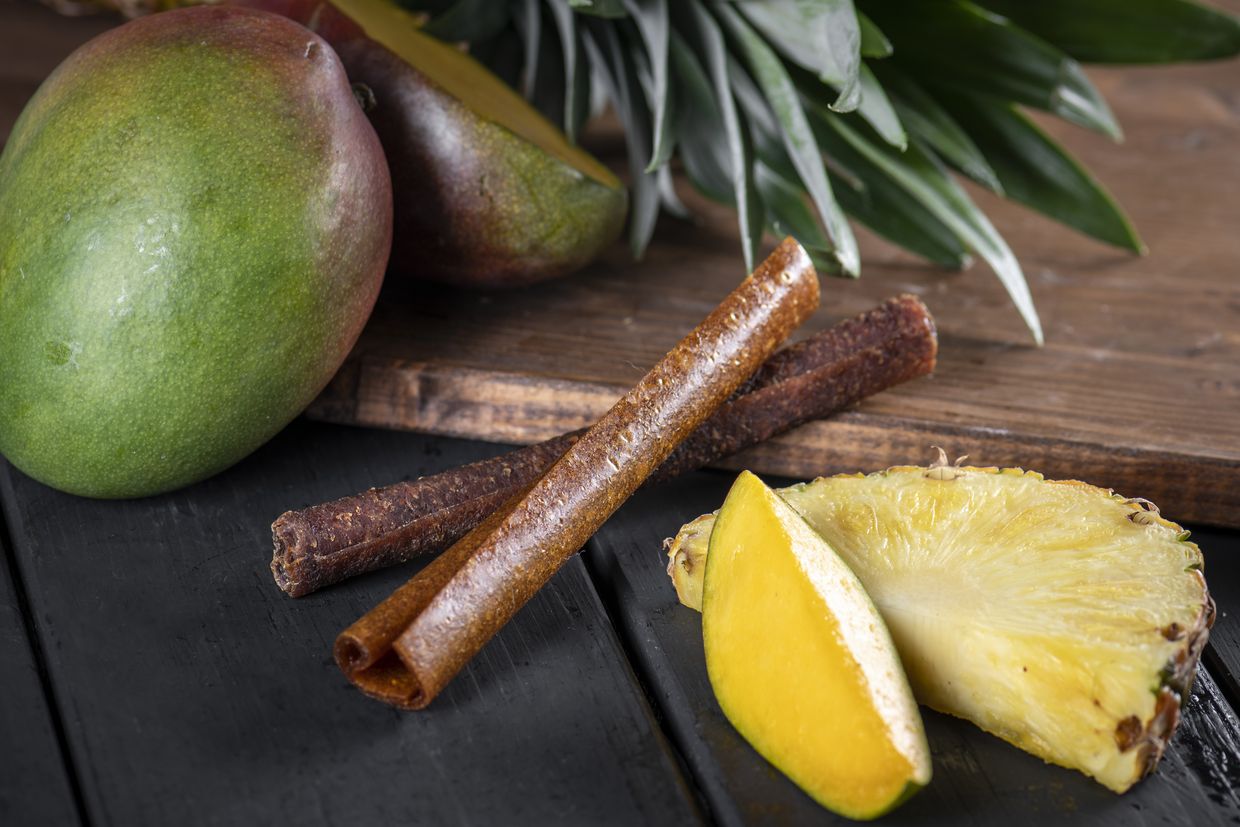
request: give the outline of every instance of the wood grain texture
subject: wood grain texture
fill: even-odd
[[[578,558],[571,561],[477,658],[430,710],[416,715],[398,712],[356,694],[330,662],[334,635],[412,573],[397,569],[293,602],[271,583],[268,524],[280,511],[357,490],[372,478],[427,473],[487,455],[495,446],[305,423],[293,426],[247,462],[204,484],[167,496],[127,502],[91,501],[58,494],[4,466],[0,471],[0,497],[10,505],[10,524],[51,677],[63,701],[64,723],[92,823],[101,824],[635,824],[667,819],[696,824],[701,818]]]
[[[841,468],[868,470],[926,459],[931,443],[984,464],[1021,465],[1155,499],[1173,519],[1240,527],[1240,283],[1234,276],[1240,240],[1232,225],[1240,207],[1240,106],[1234,94],[1236,62],[1154,69],[1091,70],[1126,129],[1126,142],[1118,147],[1097,135],[1039,119],[1083,159],[1129,210],[1152,252],[1144,259],[1115,251],[974,188],[973,193],[1021,257],[1047,332],[1048,346],[1034,349],[999,285],[983,265],[956,274],[924,266],[869,233],[860,232],[865,273],[859,282],[827,281],[816,330],[899,291],[915,291],[932,308],[942,331],[941,364],[936,378],[883,394],[847,416],[809,425],[746,455],[743,462],[758,471],[806,477]],[[732,212],[689,198],[707,217],[698,227],[665,219],[644,262],[634,264],[619,246],[580,275],[555,283],[509,292],[475,293],[391,283],[349,364],[310,412],[323,419],[503,441],[530,442],[591,423],[742,276]],[[604,134],[594,144],[608,161],[619,161],[613,136]]]
[[[593,540],[585,558],[653,699],[663,708],[669,734],[683,755],[717,822],[728,825],[753,824],[848,823],[841,818],[835,821],[753,751],[726,721],[714,698],[706,672],[699,614],[680,605],[665,570],[666,558],[660,544],[686,521],[720,505],[733,478],[730,474],[699,472],[633,498]],[[884,824],[1064,825],[1225,824],[1240,818],[1240,725],[1211,675],[1202,667],[1181,726],[1157,772],[1120,797],[1079,773],[1046,764],[961,720],[923,709],[934,765],[934,781],[907,804],[882,820]],[[1223,594],[1240,592],[1240,584],[1229,580]],[[1220,602],[1219,609],[1227,612],[1234,603]]]
[[[65,762],[39,674],[14,580],[3,532],[4,521],[0,518],[0,665],[0,771],[0,822],[16,825],[66,825],[80,823]]]
[[[1240,208],[1239,104],[1234,94],[1235,62],[1164,68],[1091,70],[1126,129],[1125,145],[1042,118],[1049,131],[1075,151],[1128,208],[1153,252],[1143,259],[1112,250],[981,191],[972,191],[1022,259],[1047,331],[1047,348],[1032,348],[1003,292],[983,266],[955,274],[924,266],[864,230],[860,233],[866,274],[859,282],[827,281],[823,309],[807,329],[819,329],[901,290],[919,293],[936,314],[943,336],[938,375],[872,399],[852,413],[806,426],[747,454],[732,466],[801,477],[924,461],[934,443],[981,464],[1018,465],[1154,499],[1172,519],[1240,528],[1240,283],[1234,276],[1240,238],[1231,225]],[[696,226],[665,219],[645,262],[633,263],[619,245],[593,267],[567,280],[515,291],[481,293],[390,282],[354,355],[309,413],[321,419],[525,444],[592,423],[743,276],[731,211],[694,199],[706,218]],[[0,136],[6,132],[37,83],[72,47],[113,23],[110,18],[63,20],[32,4],[0,1]],[[606,160],[621,163],[617,136],[603,128],[591,143]],[[1240,0],[1228,0],[1223,6],[1240,12]]]
[[[266,523],[280,511],[483,456],[494,449],[402,435],[297,425],[241,467],[187,492],[133,503],[96,503],[55,494],[4,466],[0,478],[31,600],[90,817],[94,823],[695,823],[702,816],[657,728],[580,562],[573,561],[468,671],[440,708],[415,718],[363,702],[335,674],[327,654],[333,635],[411,571],[374,575],[296,604],[279,596],[267,576]],[[1025,261],[1052,343],[1044,352],[1027,348],[1015,315],[982,267],[961,275],[930,271],[864,233],[867,275],[860,283],[830,282],[818,328],[901,290],[916,290],[932,305],[946,334],[940,377],[885,395],[832,422],[813,425],[743,461],[798,475],[924,459],[923,447],[936,440],[981,462],[1027,465],[1156,497],[1171,517],[1237,525],[1240,302],[1234,277],[1238,112],[1233,65],[1096,73],[1129,131],[1126,148],[1056,126],[1133,211],[1154,252],[1140,261],[1076,238],[1041,218],[980,196]],[[326,418],[525,442],[592,421],[742,276],[730,214],[714,209],[704,226],[664,225],[647,266],[632,265],[619,250],[580,278],[515,293],[474,294],[390,284],[366,341],[315,410]],[[718,505],[731,478],[709,472],[644,495],[604,528],[587,559],[655,701],[713,815],[720,823],[822,823],[826,817],[737,738],[715,707],[704,678],[698,615],[675,604],[657,544],[686,518]],[[1240,819],[1237,724],[1211,675],[1203,673],[1179,734],[1158,775],[1119,799],[1075,773],[1049,767],[957,720],[929,715],[937,781],[889,823],[1215,824]],[[73,823],[77,819],[9,581],[0,575],[0,823]],[[0,138],[41,80],[74,46],[114,23],[107,18],[65,20],[27,2],[0,1]],[[1229,543],[1225,557],[1200,536],[1221,615],[1207,658],[1226,696],[1238,698],[1235,535],[1219,534]],[[595,144],[615,158],[613,136]]]

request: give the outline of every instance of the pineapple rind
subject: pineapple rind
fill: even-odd
[[[1213,615],[1199,551],[1178,525],[1113,492],[1077,481],[1048,481],[1035,471],[974,467],[937,469],[903,466],[872,474],[820,478],[778,492],[848,561],[886,619],[919,702],[969,721],[1048,761],[1082,771],[1121,793],[1154,767],[1174,728]],[[713,515],[706,515],[686,525],[671,543],[668,568],[683,603],[699,609],[701,578]]]

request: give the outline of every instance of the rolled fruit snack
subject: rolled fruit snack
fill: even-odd
[[[395,565],[451,545],[507,501],[536,480],[587,431],[582,429],[487,459],[282,514],[272,525],[273,553],[271,568],[277,586],[297,598],[356,575]],[[810,420],[823,418],[899,383],[932,373],[937,359],[937,338],[933,319],[921,300],[905,293],[775,353],[720,409],[680,444],[646,483],[662,482],[762,442]]]
[[[423,709],[494,635],[661,464],[682,440],[704,422],[818,306],[818,280],[807,253],[789,237],[740,285],[530,487],[513,498],[336,639],[335,657],[344,674],[366,694],[402,708]]]

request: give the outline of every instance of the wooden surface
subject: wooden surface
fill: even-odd
[[[864,275],[859,281],[826,280],[823,309],[805,333],[904,290],[919,293],[935,314],[943,336],[938,376],[883,395],[832,421],[813,423],[728,464],[800,477],[929,461],[933,444],[978,463],[1032,467],[1055,477],[1073,477],[1153,499],[1174,519],[1240,527],[1240,235],[1234,226],[1240,211],[1240,102],[1235,98],[1240,65],[1234,63],[1138,70],[1091,70],[1126,130],[1124,145],[1058,123],[1051,126],[1128,208],[1152,252],[1142,259],[1106,247],[980,191],[974,193],[1021,258],[1046,330],[1048,346],[1035,349],[996,280],[982,263],[961,274],[926,267],[863,231]],[[743,276],[731,210],[709,207],[709,220],[697,227],[665,218],[644,262],[634,264],[621,244],[588,270],[561,282],[515,291],[482,294],[391,283],[349,364],[310,413],[328,420],[508,442],[531,442],[592,422]],[[605,136],[599,150],[605,159],[620,163],[617,144]]]
[[[594,540],[586,561],[652,696],[661,699],[672,740],[684,755],[717,819],[723,824],[808,823],[816,818],[817,806],[759,758],[727,722],[714,699],[706,673],[699,614],[680,606],[665,571],[666,558],[655,550],[683,522],[718,507],[732,481],[731,474],[699,473],[694,478],[670,483],[631,499]],[[1180,733],[1172,743],[1157,773],[1120,798],[1075,773],[1066,773],[955,719],[922,708],[935,769],[932,783],[905,806],[882,820],[885,825],[1040,825],[1063,822],[1096,825],[1230,823],[1240,821],[1240,766],[1212,760],[1240,748],[1240,727],[1233,712],[1236,695],[1225,696],[1213,675],[1232,682],[1240,641],[1229,635],[1221,647],[1229,665],[1214,674],[1201,669]],[[1230,563],[1240,549],[1234,534],[1216,533],[1202,539],[1207,574],[1224,615],[1240,608],[1240,566]],[[1221,577],[1213,577],[1215,556],[1230,561]],[[1221,623],[1230,630],[1233,620],[1227,615]]]
[[[1206,552],[1207,572],[1220,609],[1210,636],[1211,645],[1205,654],[1227,695],[1240,701],[1240,540],[1235,532],[1200,529],[1193,534],[1193,539]]]
[[[684,521],[718,505],[731,475],[702,471],[631,501],[512,623],[429,711],[405,715],[375,704],[350,689],[330,661],[331,638],[417,567],[372,575],[294,602],[271,583],[268,523],[281,511],[486,456],[501,449],[484,443],[300,421],[225,475],[179,492],[129,503],[87,501],[48,490],[0,461],[0,825],[465,824],[839,824],[753,753],[725,723],[705,681],[698,614],[676,604],[659,543]],[[1159,772],[1125,796],[1114,796],[1081,775],[1044,764],[958,720],[926,713],[936,772],[933,784],[882,824],[1233,824],[1240,820],[1240,626],[1240,533],[1198,530],[1220,615],[1183,723]],[[490,372],[520,386],[521,353],[567,351],[578,356],[557,377],[565,394],[593,393],[597,405],[641,373],[678,320],[699,317],[713,301],[686,283],[636,297],[613,263],[580,281],[503,298],[428,293],[409,335],[430,336],[462,307],[474,308],[454,323],[475,363],[402,364],[422,396],[403,396],[410,409],[487,425],[478,402],[451,403],[442,380],[458,371]],[[943,297],[980,302],[994,313],[957,346],[998,360],[1035,358],[1020,342],[1015,318],[981,272],[946,277],[874,268],[860,284],[829,283],[841,299],[827,314],[850,313],[895,290],[921,286],[933,306]],[[58,58],[105,22],[58,19],[38,7],[0,0],[0,136]],[[601,291],[615,307],[592,321],[601,331],[631,329],[635,355],[609,354],[574,322],[552,331],[536,320],[540,308],[585,289]],[[675,233],[658,251],[665,268],[714,258],[734,269],[726,232]],[[876,402],[825,427],[888,428],[945,381],[943,377]],[[1040,275],[1034,287],[1047,317],[1086,319],[1074,334],[1097,345],[1086,314],[1058,304]],[[1206,365],[1235,357],[1234,324],[1189,357]],[[1123,282],[1131,261],[1091,248],[1101,284]],[[1219,271],[1214,301],[1199,304],[1218,324],[1234,294]],[[489,427],[523,422],[525,402],[495,411]],[[377,324],[396,324],[404,296],[391,292]],[[612,386],[590,375],[618,358]],[[563,413],[549,394],[539,428]],[[510,328],[490,329],[487,312],[504,315]],[[1234,121],[1235,95],[1215,99]],[[1205,371],[1217,382],[1233,382],[1235,373]],[[486,394],[486,385],[463,383],[462,392]],[[1162,444],[1133,432],[1134,445]],[[1222,181],[1202,195],[1218,199]]]
[[[56,719],[49,707],[48,684],[38,665],[34,639],[28,621],[28,609],[18,595],[13,558],[7,553],[3,519],[0,514],[0,557],[4,558],[0,571],[0,663],[4,667],[0,682],[0,745],[5,757],[0,762],[0,821],[13,824],[73,823],[77,817],[71,782],[56,729]]]
[[[346,683],[330,659],[331,639],[417,567],[368,576],[300,600],[287,599],[270,581],[268,524],[277,512],[348,492],[377,477],[420,475],[487,455],[498,446],[413,434],[299,422],[230,472],[181,492],[127,503],[88,501],[52,491],[0,463],[0,490],[15,567],[28,602],[19,615],[0,613],[0,641],[13,641],[0,674],[0,789],[17,790],[19,806],[58,806],[60,810],[0,809],[1,824],[74,824],[70,785],[80,787],[83,822],[96,825],[365,824],[844,824],[817,806],[744,744],[723,718],[706,680],[698,614],[676,604],[660,543],[685,520],[718,505],[732,476],[702,471],[632,500],[507,628],[427,712],[400,713],[362,697]],[[932,785],[882,823],[917,825],[1229,824],[1240,818],[1240,729],[1235,716],[1237,643],[1234,633],[1219,635],[1209,651],[1179,732],[1158,773],[1121,797],[1076,773],[1044,764],[959,720],[925,712],[936,774]],[[1208,531],[1202,542],[1224,630],[1240,607],[1240,566],[1215,566],[1215,559],[1240,560],[1240,534]],[[28,669],[10,669],[37,650],[45,657],[52,720],[62,731],[67,781]],[[23,652],[24,624],[34,644]]]
[[[463,672],[427,715],[406,714],[364,698],[345,681],[330,658],[334,636],[412,573],[408,568],[361,579],[307,599],[292,601],[275,587],[270,574],[270,522],[280,511],[353,491],[378,475],[425,474],[482,457],[495,446],[437,440],[429,437],[300,424],[291,428],[236,469],[182,493],[124,503],[84,500],[52,491],[2,466],[0,491],[39,643],[60,702],[61,718],[91,823],[123,825],[464,823],[537,825],[699,823],[703,817],[579,558],[572,561]],[[0,777],[17,757],[0,744]],[[0,687],[7,700],[13,675],[6,665]]]

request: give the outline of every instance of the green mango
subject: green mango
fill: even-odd
[[[111,30],[76,50],[41,86],[19,119],[0,158],[0,452],[25,473],[55,488],[92,497],[135,497],[176,489],[227,468],[268,440],[303,409],[331,378],[356,340],[377,297],[392,242],[391,178],[377,136],[357,103],[338,57],[321,38],[283,17],[242,8],[200,7],[153,15]]]

